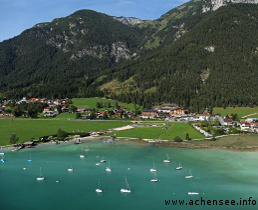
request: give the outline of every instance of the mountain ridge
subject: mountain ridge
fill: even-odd
[[[255,78],[257,71],[249,69],[257,69],[255,47],[257,43],[253,37],[257,30],[257,4],[251,4],[232,4],[225,0],[213,5],[213,1],[193,0],[169,11],[156,20],[140,22],[137,18],[123,18],[119,20],[113,17],[90,10],[80,10],[64,18],[58,18],[49,23],[40,23],[25,31],[21,35],[14,38],[0,43],[0,97],[22,97],[29,93],[34,96],[45,97],[83,97],[106,96],[124,101],[141,104],[147,107],[154,103],[160,103],[164,101],[172,101],[187,108],[197,109],[203,107],[227,104],[256,104],[255,88],[253,87],[246,96],[239,89],[232,86],[231,82],[227,81],[232,76],[240,87],[238,73],[243,78]],[[229,96],[221,92],[224,84],[218,83],[224,79],[229,90]],[[212,7],[222,5],[217,9],[203,12],[204,5]],[[239,62],[233,62],[231,54],[237,54],[234,56],[245,63],[245,67]],[[242,85],[243,90],[247,90],[248,85],[245,80]],[[128,21],[137,22],[141,23],[130,25]],[[228,56],[228,60],[219,58],[221,56]],[[179,82],[185,85],[185,88],[179,87]],[[207,92],[206,89],[216,89],[216,91]],[[226,43],[227,49],[223,48],[222,42]],[[240,93],[240,97],[236,97],[236,90]],[[231,73],[225,74],[220,68]],[[234,35],[234,33],[241,37],[242,41]],[[219,68],[212,64],[212,58],[216,64]],[[207,21],[208,19],[212,24],[212,28]],[[246,76],[241,72],[247,71]],[[232,41],[227,37],[232,37]],[[215,75],[220,75],[217,79]],[[251,79],[251,84],[255,82]],[[171,86],[171,82],[176,84]],[[208,102],[214,100],[214,103]],[[214,14],[218,15],[218,19]]]

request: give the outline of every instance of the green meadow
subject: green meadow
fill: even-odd
[[[19,142],[23,142],[30,141],[32,137],[36,139],[40,137],[50,135],[56,135],[59,128],[67,132],[72,132],[83,131],[87,132],[92,131],[97,131],[124,126],[131,124],[130,122],[120,121],[86,121],[64,120],[31,120],[13,119],[15,120],[7,119],[0,119],[0,145],[9,145],[9,139],[11,133],[16,133],[19,138]]]
[[[213,108],[213,113],[216,114],[214,113],[219,113],[223,116],[224,116],[228,115],[229,117],[232,113],[234,114],[236,114],[240,117],[238,118],[242,118],[246,116],[251,114],[258,113],[258,107],[251,108],[249,107],[238,107],[234,108],[232,107],[228,107],[225,109],[224,109],[220,107],[216,107],[218,108]],[[256,116],[257,116],[257,114],[255,115],[249,116],[246,118],[252,118]]]
[[[107,108],[109,109],[113,109],[114,103],[115,101],[110,99],[100,98],[73,98],[72,101],[74,106],[78,107],[79,108],[88,108],[93,109],[93,108],[97,109],[96,104],[97,102],[108,103],[106,102],[111,102],[111,108],[105,107],[103,107],[103,109]],[[119,106],[124,106],[128,109],[132,111],[136,110],[135,109],[134,104],[130,104],[119,102],[118,103]],[[142,109],[142,107],[138,106],[137,107],[137,108]]]
[[[169,123],[169,126],[155,127],[138,127],[128,130],[116,132],[116,136],[119,137],[123,137],[134,138],[143,139],[164,140],[172,140],[176,137],[174,136],[180,136],[184,141],[186,138],[186,134],[188,133],[190,138],[193,139],[202,139],[205,137],[204,136],[189,125],[186,123]]]
[[[58,115],[54,118],[59,119],[75,119],[76,117],[76,113],[62,113]]]

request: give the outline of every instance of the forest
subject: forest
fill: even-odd
[[[201,111],[205,108],[235,106],[256,106],[258,99],[258,89],[257,82],[258,74],[257,61],[258,51],[257,28],[258,5],[242,4],[232,4],[220,8],[214,12],[200,13],[200,5],[179,18],[170,18],[178,10],[173,10],[159,19],[152,22],[134,26],[126,25],[107,15],[88,10],[81,10],[65,18],[56,19],[50,23],[39,24],[14,38],[0,43],[0,97],[6,97],[16,99],[26,96],[51,98],[96,97],[105,97],[129,103],[134,103],[149,108],[155,104],[168,103],[174,103],[191,111]],[[185,33],[175,39],[180,29],[178,26],[184,26]],[[160,40],[156,46],[152,48],[146,46],[153,42],[150,40]],[[122,54],[130,58],[123,57],[118,60],[118,49],[123,49]],[[160,26],[165,21],[166,27]],[[118,46],[114,51],[114,45]]]

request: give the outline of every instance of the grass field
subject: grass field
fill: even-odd
[[[62,113],[58,115],[54,118],[61,119],[75,119],[76,117],[76,113]]]
[[[189,125],[186,123],[172,123],[168,130],[161,135],[161,139],[168,140],[174,139],[175,136],[180,136],[184,141],[186,138],[186,134],[188,133],[190,138],[193,139],[201,139],[206,137],[200,133],[193,128]]]
[[[213,108],[213,113],[216,114],[214,113],[219,113],[223,116],[224,116],[228,115],[229,117],[232,113],[235,114],[236,114],[240,117],[238,118],[242,118],[246,116],[251,114],[258,113],[258,107],[251,108],[249,107],[235,107],[237,108],[230,107],[225,108],[227,109],[219,108]],[[254,115],[249,117],[252,118],[258,115]]]
[[[238,135],[236,136],[229,136],[221,138],[219,138],[215,141],[203,140],[205,141],[189,141],[188,143],[196,146],[205,147],[214,147],[221,148],[236,149],[240,150],[244,149],[244,150],[253,148],[257,150],[258,148],[258,135]]]
[[[159,127],[137,127],[133,129],[117,132],[116,133],[117,137],[127,137],[131,138],[148,139],[152,139],[157,140],[155,139],[162,140],[173,140],[175,136],[180,136],[184,141],[186,138],[186,133],[188,133],[190,138],[193,139],[201,139],[205,137],[189,125],[185,123],[170,123],[169,127],[165,128],[165,126]]]
[[[36,140],[37,139],[42,136],[52,135],[56,134],[59,128],[66,131],[66,132],[70,132],[85,131],[85,132],[94,131],[106,130],[106,129],[119,127],[131,124],[130,122],[118,121],[76,121],[70,120],[72,121],[66,120],[26,120],[14,119],[13,121],[10,119],[2,119],[0,122],[0,145],[9,145],[9,139],[11,133],[16,133],[19,138],[19,142],[23,142],[30,141],[33,136]]]
[[[77,106],[79,108],[88,108],[93,109],[93,108],[97,109],[96,104],[98,102],[103,102],[101,103],[107,102],[111,102],[111,105],[112,107],[108,109],[115,109],[113,108],[114,102],[114,100],[107,99],[103,98],[73,98],[72,101],[74,106]],[[128,109],[134,112],[135,108],[133,104],[128,104],[120,102],[118,102],[119,107],[120,106],[124,106]],[[138,106],[137,106],[141,111],[142,107]],[[107,107],[102,107],[105,108],[109,108]]]

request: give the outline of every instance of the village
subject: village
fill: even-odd
[[[121,119],[148,121],[183,122],[191,122],[196,130],[197,130],[207,137],[211,137],[212,136],[209,131],[211,129],[206,129],[205,123],[197,123],[200,122],[214,122],[215,120],[219,123],[211,124],[213,127],[222,126],[226,134],[231,130],[233,130],[238,133],[241,132],[245,132],[258,133],[258,118],[247,118],[244,120],[240,120],[234,116],[228,116],[222,117],[218,114],[210,114],[208,110],[206,110],[202,113],[191,113],[187,110],[179,107],[172,107],[168,106],[164,107],[160,107],[153,109],[144,109],[141,111],[133,111],[124,106],[118,106],[120,105],[112,106],[109,102],[109,108],[104,107],[102,103],[98,102],[97,101],[96,108],[79,108],[74,105],[71,99],[66,98],[64,99],[54,99],[54,100],[43,98],[28,98],[24,97],[19,100],[12,100],[4,99],[0,104],[0,117],[22,117],[26,118],[30,117],[28,114],[28,110],[21,110],[18,116],[15,115],[14,108],[22,105],[28,106],[28,104],[41,104],[41,112],[37,113],[36,117],[45,118],[54,118],[63,113],[76,113],[76,119],[82,119],[92,120],[97,119],[101,120],[114,119],[114,120]]]

